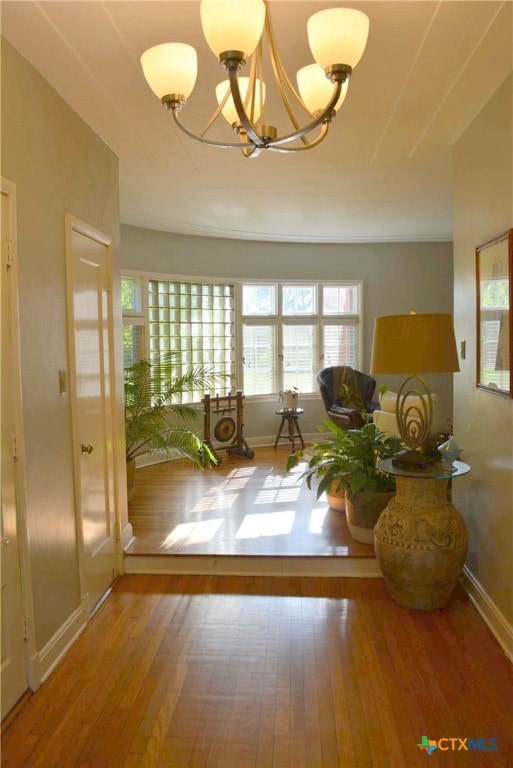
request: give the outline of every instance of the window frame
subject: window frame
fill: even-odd
[[[364,358],[363,342],[364,292],[364,283],[363,279],[323,280],[293,279],[282,280],[243,279],[239,281],[240,300],[239,305],[241,312],[236,318],[240,339],[236,349],[241,351],[237,358],[237,380],[243,383],[243,324],[254,325],[276,325],[276,343],[275,358],[276,384],[278,392],[283,389],[283,370],[280,370],[280,355],[283,359],[283,327],[287,325],[316,325],[315,351],[319,371],[324,367],[324,326],[334,326],[349,325],[356,326],[356,359],[355,366],[357,370],[362,370]],[[277,290],[276,301],[277,312],[269,315],[242,315],[242,285],[275,285]],[[358,303],[358,312],[340,315],[323,315],[323,305],[324,299],[322,290],[323,286],[353,286],[357,287]],[[282,299],[282,288],[287,285],[298,286],[316,286],[316,313],[308,315],[304,314],[295,315],[283,314]],[[266,401],[273,397],[275,393],[246,396],[253,401]],[[302,399],[318,398],[319,394],[316,388],[311,392],[301,392]],[[313,375],[315,386],[315,371]]]
[[[280,355],[283,355],[283,325],[316,325],[316,356],[319,371],[324,367],[323,332],[324,326],[356,325],[356,369],[363,370],[364,363],[364,280],[360,279],[254,279],[217,277],[148,271],[121,268],[121,278],[132,278],[141,280],[141,312],[123,310],[123,324],[144,325],[142,349],[145,359],[149,354],[149,315],[148,288],[149,280],[234,285],[234,301],[235,389],[243,389],[244,372],[243,367],[243,324],[249,319],[251,325],[276,325],[275,369],[277,373],[276,387],[278,392],[282,387],[282,377],[280,373]],[[300,285],[315,286],[317,294],[316,299],[316,315],[282,315],[282,285]],[[275,285],[277,290],[276,301],[277,313],[268,315],[243,315],[242,293],[243,285]],[[322,286],[356,286],[358,293],[358,312],[339,315],[322,315],[323,293]],[[268,402],[276,399],[276,393],[246,395],[251,402]],[[319,391],[315,388],[313,392],[301,392],[301,399],[320,399]],[[315,371],[313,372],[313,382],[315,387]]]

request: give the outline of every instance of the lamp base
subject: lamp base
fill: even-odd
[[[398,454],[392,458],[392,466],[412,472],[421,471],[432,466],[437,462],[437,458],[426,455],[418,451],[412,450],[407,450]]]

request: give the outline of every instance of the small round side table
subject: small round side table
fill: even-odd
[[[439,462],[426,470],[412,472],[394,467],[391,459],[379,462],[378,468],[397,477],[396,495],[382,513],[374,530],[374,541],[376,556],[388,588],[394,600],[404,607],[422,610],[437,610],[447,602],[464,566],[468,543],[468,533],[462,517],[447,497],[448,480],[470,472],[470,466],[457,460],[449,470]]]
[[[283,408],[275,412],[276,414],[281,416],[281,420],[279,430],[275,441],[274,448],[276,448],[279,440],[282,439],[288,439],[291,443],[293,453],[295,450],[295,442],[296,438],[299,438],[303,449],[305,446],[299,425],[299,417],[305,410],[301,408],[290,409],[288,408]],[[287,425],[287,434],[282,435],[282,432],[285,425]]]

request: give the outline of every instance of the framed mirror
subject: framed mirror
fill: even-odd
[[[512,281],[513,265],[513,228],[478,246],[476,250],[477,308],[477,387],[504,396],[513,397],[512,367],[513,351],[513,334],[511,309],[513,297]]]

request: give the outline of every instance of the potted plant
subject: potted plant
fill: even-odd
[[[374,424],[366,424],[360,429],[345,431],[329,420],[321,428],[329,433],[324,439],[316,442],[305,451],[309,457],[307,470],[303,474],[310,488],[313,477],[318,480],[317,499],[325,491],[331,506],[335,492],[345,491],[345,506],[349,530],[354,538],[365,543],[372,543],[374,526],[380,514],[394,493],[395,485],[394,477],[380,471],[376,464],[383,459],[390,458],[400,451],[402,447],[401,441],[396,436],[386,436],[378,430]],[[291,469],[303,458],[304,452],[302,451],[290,456],[286,468]]]
[[[294,386],[294,387],[287,388],[279,392],[279,398],[282,403],[283,408],[292,410],[297,409],[298,405],[298,399],[299,391],[298,387]]]
[[[164,451],[170,458],[181,457],[189,458],[200,469],[216,463],[214,456],[208,445],[189,427],[199,414],[196,407],[175,402],[182,393],[203,392],[219,382],[220,377],[204,367],[195,367],[184,373],[176,374],[177,359],[175,355],[168,353],[153,361],[141,360],[126,368],[124,374],[125,420],[125,434],[128,498],[133,498],[135,479],[135,458],[154,451]]]

